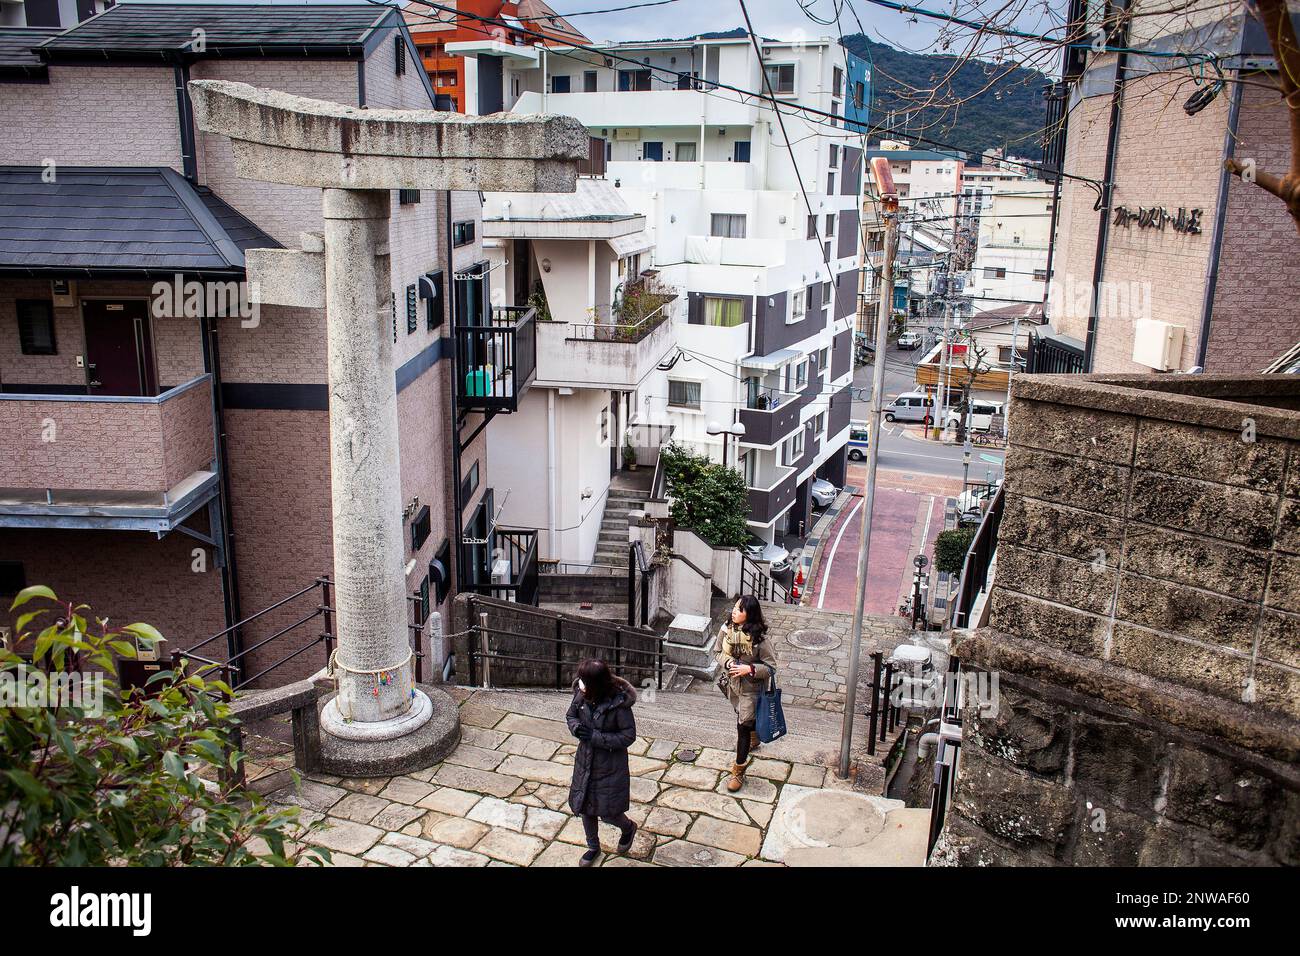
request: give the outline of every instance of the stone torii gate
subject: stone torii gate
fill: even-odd
[[[188,84],[197,127],[231,138],[238,175],[254,180],[322,189],[324,239],[305,234],[303,250],[252,250],[246,255],[249,280],[259,282],[260,303],[325,308],[327,332],[334,573],[338,643],[334,661],[340,692],[321,712],[323,769],[347,775],[391,774],[426,766],[445,756],[460,738],[455,704],[445,693],[415,684],[408,635],[396,394],[390,307],[389,217],[391,189],[574,192],[578,160],[588,157],[589,134],[577,119],[554,116],[467,117],[429,110],[362,109],[219,80],[195,80]]]

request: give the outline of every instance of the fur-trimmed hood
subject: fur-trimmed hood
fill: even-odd
[[[638,697],[636,690],[629,682],[614,674],[613,681],[615,691],[611,698],[596,705],[599,708],[627,707],[631,708],[636,704]],[[575,695],[580,694],[577,677],[570,686]]]

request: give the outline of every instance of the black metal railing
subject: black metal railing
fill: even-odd
[[[568,690],[579,663],[591,657],[604,659],[614,672],[638,687],[663,687],[664,637],[649,630],[491,599],[470,597],[467,607],[471,623],[467,643],[469,684],[484,687],[549,687]]]
[[[944,696],[939,718],[930,723],[937,723],[939,728],[934,763],[934,773],[931,798],[931,815],[927,846],[927,861],[932,853],[944,825],[959,770],[961,742],[961,678],[960,661],[953,656],[949,661],[947,677],[944,683]]]
[[[489,546],[485,552],[486,566],[479,569],[473,580],[466,579],[463,583],[464,590],[530,605],[538,604],[538,579],[540,571],[537,555],[537,532],[529,529],[494,528],[488,540]],[[508,562],[508,567],[498,571],[498,563],[503,560]]]
[[[988,573],[997,544],[997,535],[1004,508],[1004,488],[1000,485],[992,498],[967,551],[960,576],[958,594],[949,611],[949,628],[964,628],[970,626],[970,616],[976,602],[988,583]]]
[[[1031,333],[1026,360],[1026,372],[1037,374],[1081,374],[1086,371],[1086,359],[1084,351],[1061,341]]]
[[[776,580],[741,550],[741,593],[748,593],[760,600],[788,604],[793,603],[790,589]]]
[[[458,325],[454,329],[455,341],[457,399],[463,409],[515,411],[520,396],[536,376],[536,312],[533,308],[510,307],[493,307],[490,323]]]
[[[321,667],[327,664],[337,639],[334,630],[335,608],[331,599],[333,583],[329,576],[321,576],[305,587],[239,622],[187,648],[172,650],[171,657],[174,665],[183,659],[213,668],[222,675],[222,679],[234,690],[246,689],[317,647],[321,651]],[[276,630],[268,636],[222,660],[196,653],[198,649],[220,639],[255,628],[269,614],[293,604],[314,591],[318,594],[316,605],[299,605],[299,611],[308,611],[302,617]],[[424,656],[420,639],[427,618],[419,593],[406,597],[413,620],[408,623],[408,633],[412,645],[416,682],[422,682]],[[252,654],[265,651],[254,665]],[[309,628],[316,620],[321,623]]]
[[[635,541],[629,546],[627,605],[627,622],[629,627],[639,626],[645,627],[649,626],[650,588],[657,567],[647,559],[642,541]]]
[[[901,707],[894,705],[895,691],[902,682],[901,675],[894,674],[893,663],[884,661],[883,652],[871,653],[872,665],[872,679],[868,686],[869,696],[868,708],[869,728],[867,747],[868,755],[875,755],[878,743],[886,743],[889,734],[895,732],[902,713]]]

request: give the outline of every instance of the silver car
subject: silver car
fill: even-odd
[[[772,573],[783,573],[791,567],[791,556],[787,549],[777,544],[770,544],[756,536],[752,536],[743,547],[743,551],[750,560],[759,563],[769,564]]]
[[[825,508],[833,503],[838,494],[838,490],[829,482],[823,479],[816,479],[811,485],[811,495],[815,506],[819,508]]]

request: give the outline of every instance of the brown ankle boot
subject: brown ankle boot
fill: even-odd
[[[744,764],[733,763],[726,787],[728,791],[733,793],[739,791],[743,785],[744,772],[749,763],[748,758]]]

